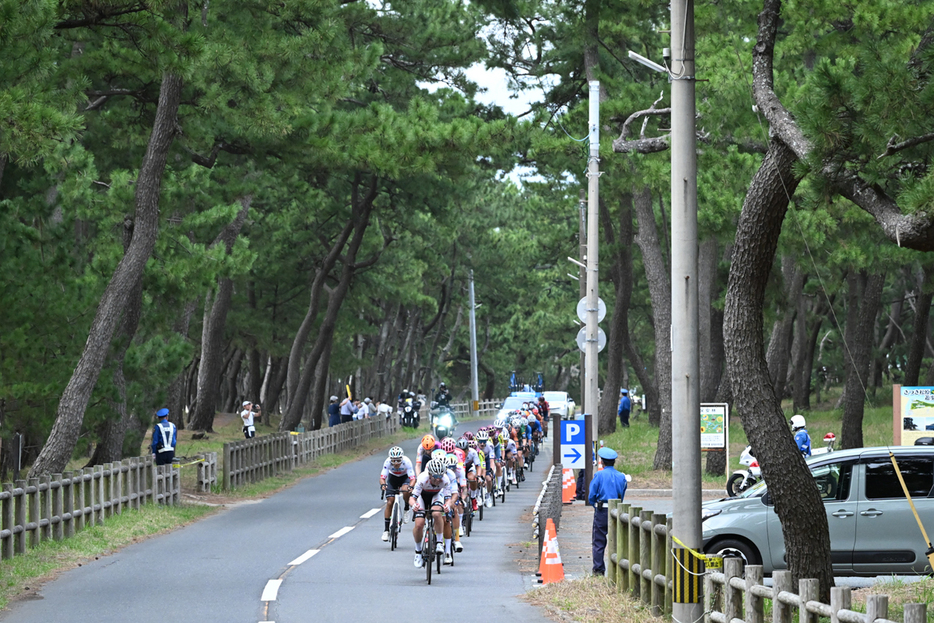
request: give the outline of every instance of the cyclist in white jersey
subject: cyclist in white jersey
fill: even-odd
[[[461,438],[457,443],[457,448],[463,454],[462,463],[464,468],[469,490],[469,497],[473,510],[477,510],[477,505],[476,501],[478,484],[478,475],[480,459],[476,450],[470,447],[470,441],[466,438]]]
[[[415,566],[420,568],[423,563],[421,552],[425,523],[425,512],[432,512],[435,533],[438,537],[437,550],[439,555],[445,553],[443,538],[445,524],[444,515],[451,509],[452,497],[455,485],[447,474],[447,467],[442,461],[430,460],[426,468],[417,478],[410,498],[415,515],[413,533],[416,553],[414,562]],[[451,559],[449,549],[445,559]]]
[[[445,536],[446,547],[453,536],[453,544],[455,552],[462,552],[463,546],[460,541],[460,536],[462,536],[462,529],[463,501],[465,498],[466,484],[467,484],[463,467],[459,462],[455,454],[449,454],[445,456],[445,461],[448,468],[448,475],[453,477],[456,487],[452,497],[453,501],[450,525],[446,525]]]
[[[415,473],[410,459],[404,455],[403,448],[394,445],[389,451],[389,456],[384,462],[380,476],[380,487],[387,493],[384,520],[384,531],[382,537],[383,542],[389,540],[389,527],[392,509],[395,498],[395,494],[401,492],[405,502],[405,511],[409,510],[409,495],[415,480]]]

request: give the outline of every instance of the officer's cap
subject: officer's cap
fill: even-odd
[[[628,394],[628,390],[624,389],[621,389],[621,394]]]
[[[604,447],[599,449],[598,456],[603,459],[610,460],[615,460],[618,455],[615,451],[608,447]]]
[[[169,415],[169,409],[165,408],[161,408],[163,409],[158,410],[156,414],[159,418],[166,417]]]

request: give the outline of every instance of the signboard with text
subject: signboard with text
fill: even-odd
[[[562,467],[573,469],[585,469],[585,457],[586,435],[583,421],[567,420],[561,421],[560,442],[560,454]]]
[[[920,386],[896,386],[892,389],[898,392],[900,408],[895,414],[896,422],[896,432],[900,433],[896,438],[896,443],[903,445],[914,445],[919,438],[934,438],[934,387]]]
[[[728,441],[728,405],[724,403],[701,403],[700,408],[700,443],[702,451],[722,451],[726,449]]]

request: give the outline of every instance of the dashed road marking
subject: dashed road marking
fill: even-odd
[[[315,555],[321,550],[319,549],[310,549],[302,555],[289,563],[288,562],[288,566],[295,566],[299,565],[308,560]]]
[[[384,510],[381,508],[375,508],[360,516],[361,519],[368,519],[370,518],[382,510]]]
[[[340,537],[348,533],[353,530],[355,526],[347,526],[330,535],[327,539],[335,539]]]
[[[277,579],[273,580],[269,580],[264,589],[261,598],[263,602],[275,601],[277,597],[277,593],[283,581],[282,579]]]

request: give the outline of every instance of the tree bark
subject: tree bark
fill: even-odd
[[[205,298],[205,319],[202,334],[202,347],[197,386],[197,396],[189,425],[192,430],[213,432],[213,424],[219,390],[220,376],[222,372],[221,360],[223,352],[222,344],[227,314],[230,308],[233,290],[233,279],[223,276],[218,278],[214,300],[210,301],[210,295]],[[241,208],[235,218],[221,233],[215,243],[223,242],[228,256],[231,252],[246,218],[253,196],[246,196],[240,200]]]
[[[909,344],[908,360],[906,366],[903,385],[908,386],[917,386],[919,381],[921,365],[928,336],[929,319],[932,302],[932,293],[927,285],[928,280],[927,271],[923,269],[918,284],[912,335]]]
[[[55,423],[45,444],[29,473],[30,477],[63,471],[67,465],[78,439],[86,407],[99,376],[113,336],[135,284],[141,277],[156,241],[159,215],[158,206],[161,193],[161,184],[168,153],[177,131],[177,117],[183,81],[179,75],[164,73],[153,128],[136,182],[134,232],[130,246],[115,270],[103,295],[89,333],[85,348],[59,402]]]
[[[867,381],[871,358],[873,329],[881,303],[881,296],[885,279],[883,274],[868,275],[851,271],[847,277],[849,289],[845,352],[844,354],[846,374],[841,441],[842,448],[855,448],[863,446],[863,420]]]
[[[827,519],[820,496],[809,470],[795,444],[778,399],[774,393],[764,355],[762,314],[766,287],[783,221],[790,199],[800,180],[794,173],[795,154],[787,145],[773,138],[763,163],[750,184],[738,225],[725,305],[724,334],[728,369],[733,391],[735,409],[743,420],[747,436],[758,459],[782,527],[788,564],[794,578],[816,578],[820,581],[822,597],[828,598],[833,579],[830,561],[830,545]],[[772,17],[764,13],[760,17],[760,25]],[[757,53],[771,53],[771,49],[761,50],[761,35]]]
[[[880,342],[878,352],[874,359],[871,381],[871,385],[874,390],[882,386],[883,382],[883,371],[889,360],[887,357],[889,351],[896,342],[901,333],[900,326],[901,316],[905,296],[893,301],[889,310],[887,329]]]
[[[795,267],[794,258],[790,256],[783,256],[782,261],[783,289],[783,303],[781,307],[782,317],[775,323],[767,352],[767,361],[771,379],[776,396],[781,400],[784,396],[790,357],[795,315],[797,310],[796,301],[801,295],[805,276],[804,272]]]

